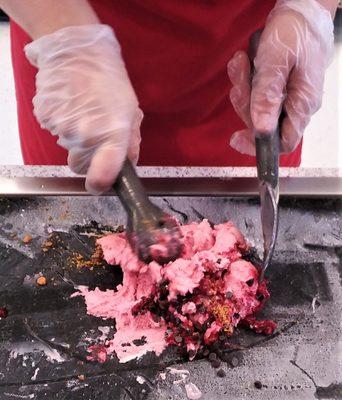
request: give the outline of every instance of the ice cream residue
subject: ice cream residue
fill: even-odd
[[[24,356],[30,353],[42,353],[46,356],[48,361],[53,362],[62,362],[66,360],[56,349],[54,349],[47,345],[40,342],[18,342],[11,345],[10,356],[11,359],[15,359],[19,356]]]
[[[39,371],[39,367],[38,366],[35,370],[35,371],[32,377],[31,378],[32,381],[34,381],[38,378],[37,377]]]
[[[186,384],[185,383],[185,388],[187,396],[189,400],[197,400],[201,398],[202,397],[202,393],[199,389],[194,383],[190,382]]]

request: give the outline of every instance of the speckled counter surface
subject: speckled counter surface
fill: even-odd
[[[252,167],[245,168],[235,167],[138,167],[138,174],[142,177],[256,177],[256,168]],[[19,166],[12,165],[8,166],[0,166],[0,176],[13,177],[21,177],[25,176],[36,177],[72,177],[77,175],[71,172],[67,166]],[[342,177],[342,168],[335,168],[331,169],[321,168],[280,168],[280,177]]]

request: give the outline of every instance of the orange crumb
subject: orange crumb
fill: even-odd
[[[32,236],[28,234],[26,234],[23,238],[22,240],[24,244],[29,244],[32,240]]]
[[[40,277],[36,280],[38,281],[36,281],[39,286],[43,286],[47,285],[47,279],[43,276]]]

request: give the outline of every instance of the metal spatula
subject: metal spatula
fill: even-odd
[[[278,211],[279,191],[278,169],[279,161],[279,131],[278,129],[271,135],[266,136],[259,132],[256,132],[256,147],[257,165],[259,184],[259,189],[261,208],[261,221],[263,234],[264,244],[263,266],[260,276],[260,283],[264,278],[264,274],[270,263],[273,255],[277,236],[279,215]]]
[[[118,196],[127,213],[127,238],[133,250],[143,262],[148,263],[154,260],[160,264],[164,264],[179,257],[182,251],[181,234],[179,226],[176,220],[168,214],[164,212],[151,202],[146,194],[145,190],[133,166],[129,160],[126,160],[114,186]]]
[[[280,135],[279,124],[282,119],[281,115],[276,130],[270,134],[265,132],[255,131],[256,154],[257,164],[257,168],[259,183],[259,189],[261,208],[261,221],[263,234],[264,244],[263,264],[259,279],[260,283],[264,278],[264,274],[270,263],[272,258],[277,237],[279,216],[278,215],[279,189],[279,169]],[[249,48],[249,55],[252,67],[252,77],[254,74],[254,67],[253,63],[257,50],[262,31],[261,30],[254,33],[250,39]]]

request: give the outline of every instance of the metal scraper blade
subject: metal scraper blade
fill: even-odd
[[[279,193],[278,186],[274,189],[269,182],[261,181],[259,187],[260,198],[261,208],[261,222],[263,234],[264,244],[263,264],[261,272],[259,279],[260,283],[264,278],[265,272],[269,265],[273,255],[274,250],[277,237],[279,216],[278,209],[278,205]]]
[[[278,225],[278,212],[279,190],[279,128],[272,134],[265,134],[260,132],[256,132],[256,150],[257,166],[259,182],[259,191],[261,207],[261,221],[264,243],[264,251],[263,264],[259,279],[260,282],[264,279],[264,274],[270,263],[274,250],[277,235]]]

